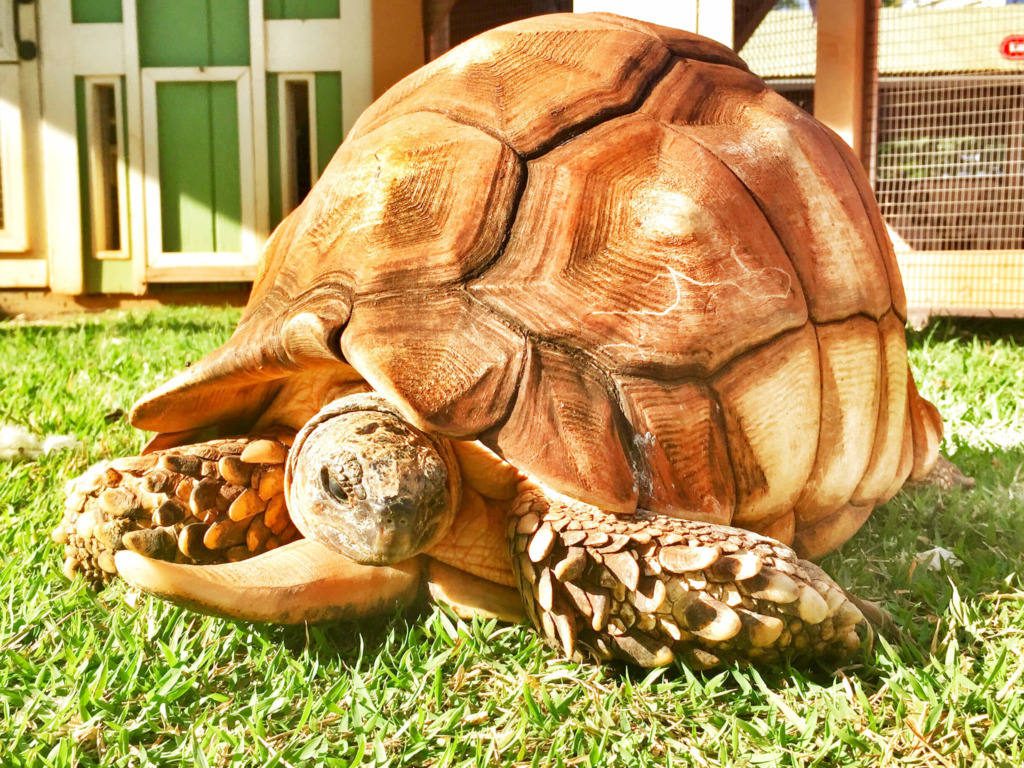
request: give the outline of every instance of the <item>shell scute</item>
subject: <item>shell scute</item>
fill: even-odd
[[[788,255],[803,286],[811,318],[817,323],[841,320],[860,313],[879,319],[893,304],[890,276],[882,252],[889,247],[887,238],[880,240],[851,171],[834,144],[827,129],[802,110],[767,88],[753,75],[728,66],[678,64],[671,69],[652,92],[641,110],[657,119],[677,125],[733,172],[760,208]]]
[[[735,485],[726,443],[725,428],[720,405],[710,388],[701,381],[662,382],[640,377],[616,375],[615,380],[634,431],[634,450],[638,458],[636,473],[640,491],[638,507],[660,513],[727,525],[732,520],[735,504]]]
[[[793,508],[812,470],[815,461],[821,409],[821,389],[817,342],[813,327],[809,324],[802,329],[790,332],[738,359],[710,382],[722,404],[731,461],[737,487],[737,506],[733,524],[772,519]]]
[[[816,327],[821,371],[821,412],[817,451],[814,467],[795,506],[797,526],[809,525],[835,512],[847,503],[863,477],[871,458],[878,421],[881,369],[878,323],[862,316]]]
[[[501,421],[507,413],[526,357],[524,337],[458,290],[422,292],[412,292],[370,297],[356,303],[340,344],[346,360],[359,369],[377,391],[388,395],[396,404],[403,404],[403,413],[421,428],[454,437],[475,437]]]
[[[324,272],[332,271],[344,276],[356,294],[421,288],[457,283],[492,258],[504,239],[521,173],[518,159],[502,142],[473,128],[458,124],[440,115],[428,114],[398,118],[375,132],[343,145],[324,173],[323,179],[297,213],[302,247],[320,256],[312,263],[304,262],[306,284],[315,283]],[[291,267],[291,258],[281,269]]]
[[[833,132],[826,129],[825,133],[848,168],[851,178],[860,194],[865,212],[871,223],[889,283],[893,311],[905,324],[907,319],[907,302],[905,290],[895,255],[893,243],[876,201],[867,176],[863,173],[860,162],[849,145],[840,137]]]
[[[901,486],[905,476],[899,476],[904,434],[901,426],[906,420],[907,400],[906,396],[908,371],[905,363],[907,352],[904,323],[896,314],[888,314],[879,323],[880,382],[878,420],[869,464],[851,498],[851,503],[862,506],[888,501],[887,492],[898,482]]]
[[[514,457],[516,466],[556,490],[612,511],[631,512],[636,508],[638,492],[626,447],[625,423],[611,393],[611,385],[597,369],[561,348],[535,343],[530,346],[526,363],[512,410],[504,424],[481,437],[482,442],[503,456]]]
[[[552,15],[533,18],[483,33],[450,51],[398,83],[361,115],[350,135],[358,138],[401,115],[434,111],[450,115],[457,120],[495,134],[521,154],[531,154],[551,144],[578,125],[603,114],[628,109],[669,60],[670,53],[658,37],[600,19]]]
[[[803,326],[807,318],[804,298],[789,259],[759,210],[730,170],[682,132],[639,114],[610,120],[528,164],[528,181],[507,246],[495,265],[469,285],[471,292],[487,305],[522,324],[531,335],[579,347],[612,372],[707,375],[746,350],[782,332]]]

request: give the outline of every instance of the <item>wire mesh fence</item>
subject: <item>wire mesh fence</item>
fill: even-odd
[[[1024,65],[1006,68],[995,49],[1009,29],[1004,25],[1016,15],[1024,32],[1024,15],[1013,8],[948,8],[925,6],[910,9],[882,8],[879,17],[877,124],[875,136],[875,187],[879,203],[901,249],[947,251],[1024,249]]]
[[[811,7],[802,7],[799,3],[779,2],[764,18],[738,51],[753,71],[763,76],[769,86],[808,112],[813,114],[817,45],[817,27]],[[738,17],[743,9],[738,4],[736,12]]]
[[[971,3],[906,0],[877,8],[877,52],[872,73],[874,105],[870,112],[871,170],[878,202],[889,227],[911,304],[919,314],[1024,314],[1024,61],[1004,57],[1005,40],[1015,32],[1024,33],[1024,7],[993,0],[977,0]]]

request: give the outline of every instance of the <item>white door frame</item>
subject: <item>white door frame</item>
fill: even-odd
[[[27,190],[25,179],[25,162],[20,91],[20,67],[17,63],[0,65],[0,186],[3,192],[3,226],[0,230],[0,252],[24,252],[28,250],[27,212],[25,203]]]

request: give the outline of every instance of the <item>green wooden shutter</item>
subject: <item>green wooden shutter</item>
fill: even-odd
[[[250,61],[249,20],[248,0],[137,0],[139,49],[141,67],[228,66],[248,66]]]
[[[241,200],[239,154],[239,128],[236,85],[232,82],[165,82],[157,84],[157,111],[163,252],[236,252],[241,250]]]

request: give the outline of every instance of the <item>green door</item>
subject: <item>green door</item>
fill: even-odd
[[[146,278],[150,282],[234,281],[252,279],[265,235],[308,192],[342,141],[344,97],[357,106],[345,109],[349,123],[369,100],[371,0],[349,0],[345,26],[338,0],[135,0],[143,140],[138,154],[143,156]]]

